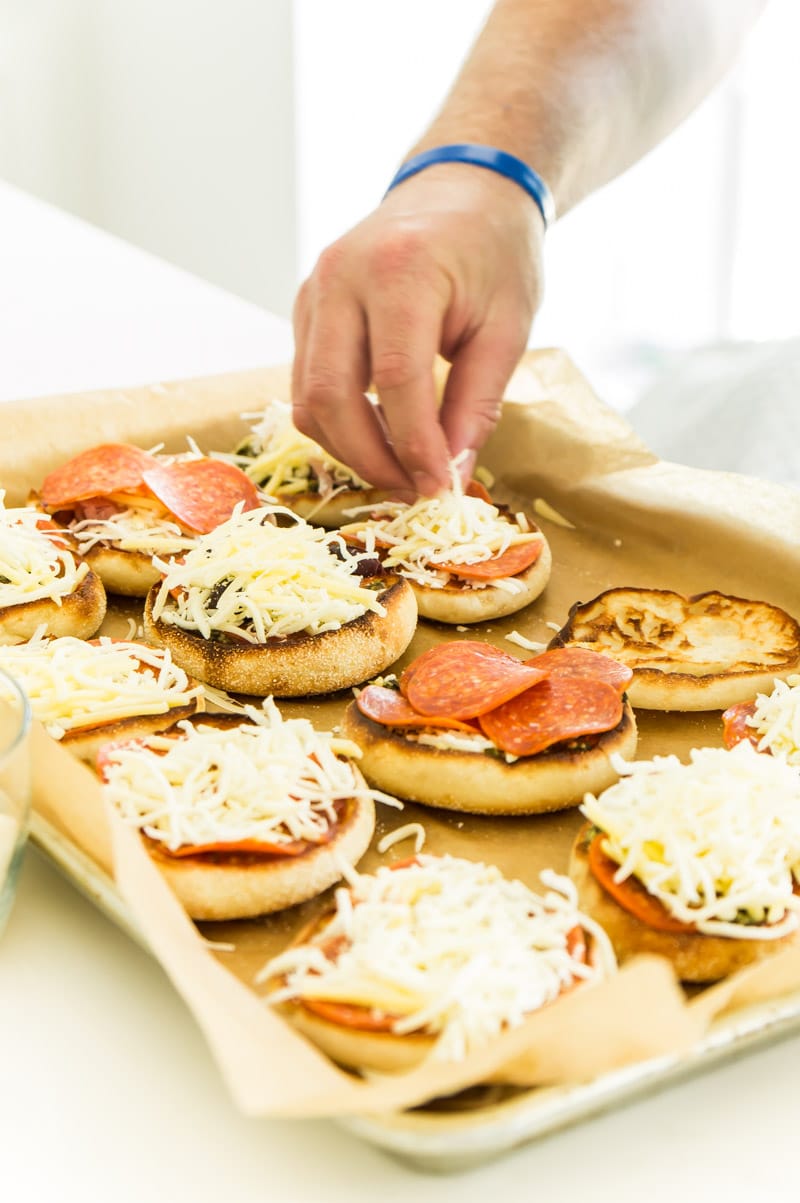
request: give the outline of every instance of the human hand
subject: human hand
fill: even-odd
[[[516,184],[489,171],[464,164],[440,164],[413,176],[394,189],[373,213],[325,250],[297,296],[294,315],[296,351],[293,374],[293,414],[296,425],[372,484],[405,496],[432,495],[449,484],[448,460],[465,450],[461,471],[468,478],[477,453],[499,417],[504,388],[524,348],[541,295],[543,222],[535,205]],[[452,364],[442,403],[438,408],[433,366],[437,351]],[[378,391],[379,410],[364,395],[370,384]]]

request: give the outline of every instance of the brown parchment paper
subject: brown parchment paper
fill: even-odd
[[[571,994],[455,1067],[430,1064],[393,1079],[362,1081],[338,1069],[267,1007],[253,983],[256,972],[315,912],[324,898],[260,920],[195,926],[184,914],[133,833],[104,808],[95,777],[39,729],[34,735],[34,807],[53,827],[113,876],[140,930],[202,1027],[238,1107],[250,1114],[317,1116],[394,1110],[452,1093],[497,1073],[519,1085],[575,1083],[650,1057],[679,1057],[696,1043],[716,1016],[800,988],[800,952],[787,951],[688,1000],[666,962],[650,957],[634,960],[609,982]],[[539,518],[554,552],[553,578],[539,601],[516,616],[462,631],[423,622],[399,667],[442,638],[482,638],[514,651],[504,636],[515,630],[532,640],[547,641],[573,604],[616,584],[662,587],[690,593],[712,589],[768,600],[800,616],[800,495],[786,488],[732,475],[692,470],[657,460],[616,413],[600,403],[563,352],[549,351],[528,354],[509,385],[503,416],[481,459],[495,477],[498,497],[528,510],[542,497],[575,527]],[[115,439],[181,450],[189,433],[204,450],[229,450],[246,429],[240,414],[258,411],[272,396],[288,397],[287,369],[266,369],[205,379],[20,402],[1,409],[0,478],[10,504],[19,504],[47,471],[86,446]],[[564,871],[580,817],[573,811],[542,817],[487,818],[458,815],[407,804],[402,813],[380,808],[376,840],[359,867],[366,870],[409,853],[402,843],[381,858],[373,848],[382,834],[412,820],[424,823],[427,850],[489,861],[537,889],[542,867]],[[656,714],[639,711],[639,758],[672,751],[684,758],[692,746],[721,743],[720,714]],[[306,714],[320,728],[337,724],[350,693],[280,704],[286,714]],[[105,629],[118,634],[141,617],[138,604],[122,603],[111,610]]]

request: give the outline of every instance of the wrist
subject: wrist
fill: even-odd
[[[529,197],[540,213],[545,228],[554,221],[556,215],[554,198],[546,181],[525,161],[507,151],[486,143],[459,142],[440,145],[413,155],[402,164],[388,186],[388,193],[406,180],[441,164],[454,163],[467,165],[479,172],[487,171],[511,182]]]
[[[406,211],[418,214],[422,211],[456,217],[460,214],[480,214],[487,225],[522,232],[535,244],[543,242],[546,227],[541,212],[528,195],[513,181],[491,171],[483,170],[463,162],[446,162],[435,164],[409,177],[384,195],[380,208],[394,211],[399,215]]]

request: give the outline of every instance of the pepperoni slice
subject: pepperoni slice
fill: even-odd
[[[534,564],[542,552],[543,540],[510,545],[504,552],[485,560],[471,564],[459,564],[451,562],[432,562],[430,566],[467,580],[489,580],[516,576]]]
[[[328,1021],[343,1027],[375,1032],[392,1032],[395,1023],[401,1016],[388,1014],[360,1005],[325,1000],[318,998],[304,998],[299,1001],[305,1009]]]
[[[458,719],[443,715],[435,716],[424,715],[415,710],[403,696],[395,690],[375,685],[369,685],[362,690],[357,699],[357,708],[369,719],[385,726],[410,728],[419,727],[451,729],[475,733],[475,727]]]
[[[611,685],[621,693],[626,689],[633,676],[633,670],[609,656],[582,647],[566,647],[551,649],[524,662],[542,670],[549,676],[564,676],[586,678],[603,681]]]
[[[201,459],[177,461],[166,464],[156,463],[144,473],[144,481],[151,491],[181,524],[200,534],[209,533],[229,518],[238,502],[244,502],[244,510],[259,508],[258,494],[252,481],[237,466],[205,457]]]
[[[261,841],[254,839],[243,839],[238,841],[222,841],[199,845],[182,845],[174,850],[162,845],[159,850],[164,854],[175,858],[203,856],[209,854],[247,854],[259,856],[286,856],[293,857],[300,856],[311,846],[308,841],[301,840],[289,841],[284,843]]]
[[[651,894],[640,880],[633,875],[619,882],[614,877],[620,866],[602,850],[602,845],[605,835],[601,832],[592,841],[589,847],[588,857],[590,870],[604,890],[625,910],[647,925],[657,930],[678,933],[696,932],[697,928],[673,917],[658,897]]]
[[[84,451],[49,474],[43,482],[41,493],[43,505],[49,509],[61,509],[73,503],[95,497],[103,497],[116,492],[131,492],[141,487],[145,471],[156,464],[154,457],[137,447],[126,444],[103,444]]]
[[[723,727],[723,742],[728,749],[732,748],[741,742],[748,740],[757,748],[761,737],[757,730],[746,722],[755,712],[757,701],[753,700],[749,702],[735,704],[722,713]]]
[[[469,719],[484,714],[533,686],[543,679],[545,674],[492,645],[477,641],[456,640],[437,645],[424,653],[403,673],[400,683],[402,692],[416,711],[427,716],[443,715],[450,718]]]
[[[472,478],[467,484],[465,490],[465,494],[470,497],[477,498],[489,504],[494,504],[488,491],[484,485],[479,480]]]
[[[480,725],[485,734],[501,750],[517,756],[531,756],[543,751],[556,743],[577,737],[611,730],[621,721],[623,706],[621,695],[608,683],[580,677],[553,676],[481,716]]]

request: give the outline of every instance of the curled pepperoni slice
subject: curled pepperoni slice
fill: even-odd
[[[723,725],[723,742],[728,749],[733,748],[736,744],[748,740],[757,748],[761,737],[754,727],[748,725],[747,719],[755,713],[756,700],[737,704],[724,711],[722,715]]]
[[[156,463],[144,473],[144,481],[151,491],[183,526],[202,534],[209,533],[229,518],[238,502],[244,502],[244,510],[259,508],[258,496],[253,482],[235,465],[212,459],[193,459],[164,464]]]
[[[494,504],[490,495],[483,483],[474,478],[468,482],[464,491],[466,495],[475,498],[482,500],[489,504]]]
[[[402,692],[416,711],[427,716],[444,715],[451,718],[466,719],[477,717],[516,696],[542,680],[545,674],[492,645],[477,641],[457,640],[440,644],[428,650],[403,673],[400,684]]]
[[[512,545],[503,552],[486,560],[470,564],[462,564],[451,562],[435,562],[430,566],[467,580],[489,580],[516,576],[532,566],[538,559],[542,551],[543,541],[538,540]]]
[[[609,656],[582,647],[566,647],[551,649],[524,662],[542,670],[549,676],[564,676],[586,678],[603,681],[611,685],[621,693],[626,689],[633,676],[633,670]]]
[[[577,737],[612,730],[622,718],[623,704],[620,694],[609,683],[581,677],[553,676],[481,716],[479,722],[484,733],[501,750],[517,756],[531,756],[543,751],[554,744]]]
[[[154,457],[137,447],[126,444],[103,444],[84,451],[49,474],[44,480],[41,491],[42,501],[46,508],[55,510],[69,506],[73,503],[95,497],[103,497],[116,492],[131,492],[141,487],[145,471],[156,464]]]
[[[415,710],[403,696],[395,690],[375,685],[369,685],[362,690],[357,699],[357,708],[367,717],[379,724],[392,727],[403,727],[407,728],[420,727],[450,729],[475,733],[475,727],[458,719],[442,715],[436,716],[424,715]]]

